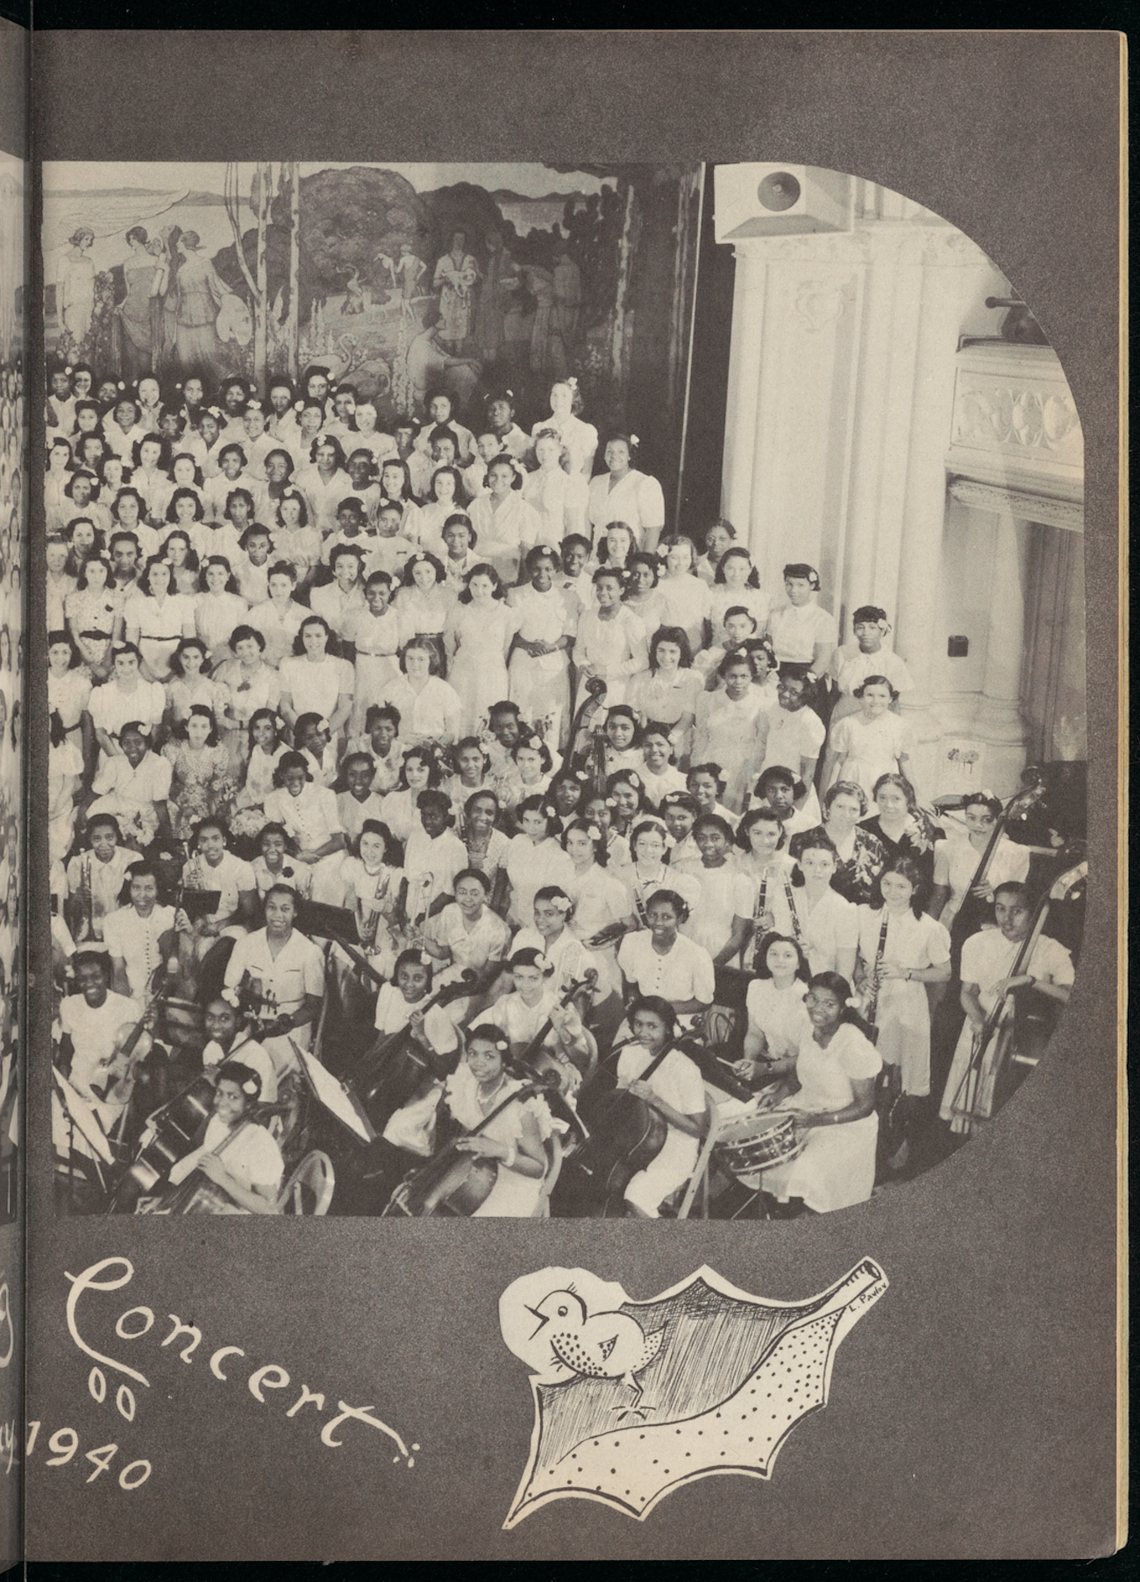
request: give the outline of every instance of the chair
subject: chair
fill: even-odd
[[[688,1219],[699,1190],[701,1196],[699,1217],[707,1220],[709,1211],[708,1173],[719,1129],[719,1113],[713,1096],[705,1089],[706,1134],[701,1143],[696,1164],[677,1213],[677,1219]]]
[[[561,1135],[554,1131],[544,1145],[548,1160],[547,1170],[541,1185],[539,1197],[532,1217],[544,1219],[550,1218],[550,1197],[560,1174],[563,1158],[563,1147]]]
[[[276,1212],[283,1215],[308,1216],[323,1216],[327,1214],[335,1187],[335,1175],[332,1163],[327,1154],[314,1150],[303,1158],[277,1199]]]

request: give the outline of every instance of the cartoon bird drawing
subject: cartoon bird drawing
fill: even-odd
[[[630,1406],[618,1409],[620,1417],[635,1415],[642,1419],[648,1417],[648,1410],[640,1405],[644,1390],[636,1377],[658,1356],[665,1333],[664,1327],[647,1336],[637,1320],[619,1311],[607,1311],[589,1315],[586,1304],[573,1288],[550,1292],[536,1307],[526,1307],[538,1321],[532,1337],[551,1324],[548,1336],[555,1358],[580,1376],[591,1378],[619,1379],[634,1393]]]

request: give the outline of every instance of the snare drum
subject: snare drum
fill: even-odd
[[[717,1139],[717,1146],[723,1163],[733,1174],[750,1176],[790,1161],[802,1151],[803,1142],[797,1139],[793,1117],[786,1113],[752,1113],[735,1117],[724,1124]]]

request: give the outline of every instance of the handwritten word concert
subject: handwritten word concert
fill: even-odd
[[[1057,837],[1015,838],[1025,796],[945,795],[916,775],[904,704],[912,677],[890,640],[894,612],[864,602],[842,635],[815,566],[789,560],[778,587],[761,586],[742,524],[709,519],[668,531],[662,483],[639,469],[637,435],[598,432],[571,376],[528,411],[505,389],[427,396],[418,413],[382,412],[315,365],[299,379],[122,383],[82,364],[50,368],[45,496],[54,978],[53,1135],[59,1212],[702,1217],[770,1222],[857,1205],[944,1158],[1000,1108],[1039,1053],[1073,980],[1072,950],[1043,931],[1031,865],[1052,873]]]

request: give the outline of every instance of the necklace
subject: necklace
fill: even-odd
[[[485,1110],[491,1105],[495,1097],[507,1081],[506,1073],[502,1073],[490,1092],[485,1092],[480,1084],[478,1098],[481,1107]]]

